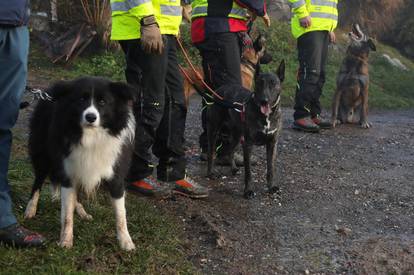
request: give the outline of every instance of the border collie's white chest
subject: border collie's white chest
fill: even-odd
[[[123,145],[133,140],[135,132],[135,123],[134,119],[130,117],[127,128],[122,131],[119,136],[114,136],[108,133],[106,129],[99,127],[84,128],[82,137],[79,144],[75,145],[71,148],[71,152],[63,161],[65,171],[68,177],[73,180],[72,184],[76,187],[81,188],[89,196],[98,186],[102,180],[110,179],[114,176],[114,169],[122,150]]]

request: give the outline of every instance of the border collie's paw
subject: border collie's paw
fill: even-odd
[[[68,238],[61,240],[59,243],[59,245],[60,247],[69,249],[73,247],[73,238]]]
[[[245,191],[244,194],[244,198],[247,199],[251,199],[255,197],[256,195],[256,193],[254,191],[248,190],[249,191]]]
[[[87,220],[89,221],[93,219],[92,215],[88,214],[85,210],[82,204],[78,202],[77,201],[75,208],[75,210],[79,217],[83,220]]]
[[[135,248],[136,248],[134,243],[133,243],[131,239],[126,239],[124,240],[120,240],[120,246],[123,250],[130,251],[135,250]]]
[[[25,211],[24,218],[25,219],[30,219],[34,217],[35,217],[36,213],[36,206],[34,206],[32,200],[28,202],[28,204]]]

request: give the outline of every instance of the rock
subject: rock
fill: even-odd
[[[383,57],[393,66],[399,69],[404,71],[408,71],[408,69],[399,59],[390,57],[389,55],[385,54],[383,54]]]

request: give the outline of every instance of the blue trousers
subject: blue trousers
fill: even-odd
[[[12,205],[9,193],[10,189],[7,176],[12,142],[12,134],[11,130],[17,120],[21,98],[26,85],[29,42],[29,33],[27,27],[0,27],[0,229],[16,223],[16,219],[12,212]]]

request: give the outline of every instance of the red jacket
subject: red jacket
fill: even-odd
[[[232,9],[233,4],[233,0],[212,0],[208,0],[207,15],[208,16],[198,17],[192,20],[191,33],[193,43],[199,43],[205,40],[211,33],[236,32],[247,31],[247,21],[242,19],[230,18],[229,15]],[[234,0],[239,6],[247,9],[258,16],[263,16],[266,12],[265,0]],[[197,6],[193,7],[193,12],[197,10]]]

